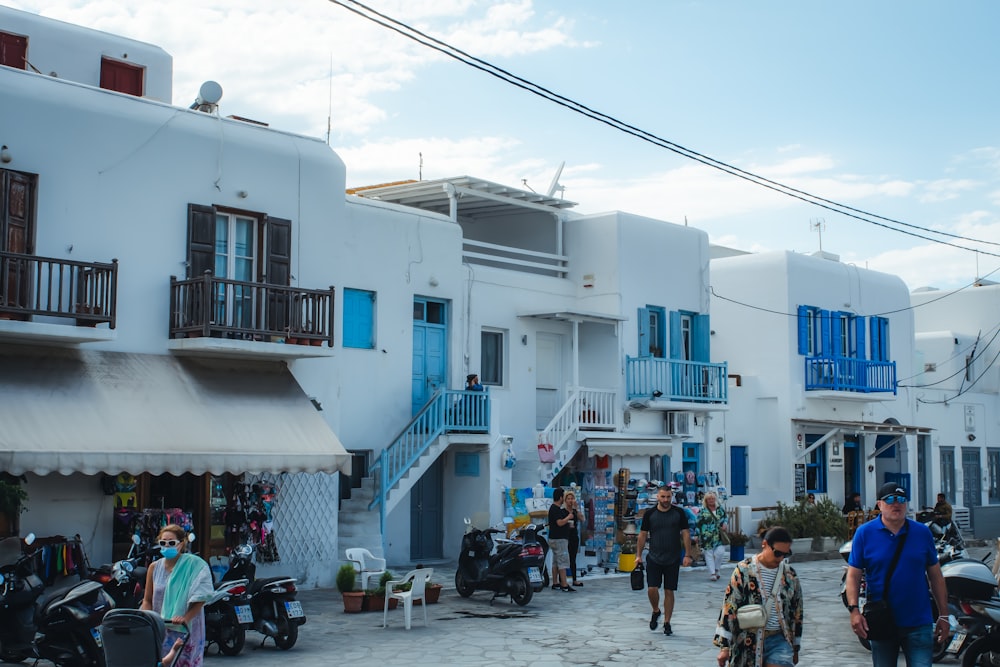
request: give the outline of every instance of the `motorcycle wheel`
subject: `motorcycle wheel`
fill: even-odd
[[[525,573],[521,573],[512,577],[510,594],[513,601],[520,606],[525,606],[530,602],[533,596],[533,590],[531,587],[529,579]]]
[[[461,597],[466,598],[470,597],[474,593],[475,589],[474,585],[469,581],[464,573],[460,570],[456,572],[455,579],[456,590]]]
[[[285,633],[280,633],[274,638],[276,646],[283,650],[291,649],[297,641],[298,631],[298,625],[290,620],[285,619]]]
[[[549,573],[547,569],[543,567],[543,589],[548,589],[550,582],[550,577]]]
[[[229,656],[235,656],[239,654],[244,647],[246,636],[246,630],[241,626],[237,626],[229,629],[229,636],[217,642],[220,653]]]
[[[991,637],[985,636],[976,640],[969,646],[964,655],[962,663],[963,667],[997,667],[1000,663],[1000,653],[991,651]]]

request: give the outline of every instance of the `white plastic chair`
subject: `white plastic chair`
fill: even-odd
[[[353,563],[355,571],[360,575],[362,591],[369,589],[368,580],[374,578],[376,583],[386,570],[386,559],[375,557],[371,552],[364,548],[348,548],[346,551],[346,558]]]
[[[388,582],[386,586],[386,597],[383,620],[383,629],[387,624],[387,614],[389,606],[389,599],[394,598],[402,602],[404,609],[405,627],[408,631],[411,627],[413,600],[420,600],[424,616],[424,625],[428,625],[427,614],[427,601],[425,597],[426,584],[433,572],[433,568],[422,568],[409,571],[402,580]],[[408,591],[395,591],[394,587],[410,582],[411,586]]]

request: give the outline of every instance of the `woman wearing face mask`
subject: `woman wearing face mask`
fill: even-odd
[[[144,599],[140,609],[157,611],[166,621],[187,626],[189,634],[182,652],[174,661],[172,667],[201,667],[205,647],[204,603],[213,593],[211,574],[207,563],[197,556],[185,553],[187,546],[187,534],[180,526],[173,524],[160,529],[157,541],[163,558],[152,563],[148,570]],[[164,653],[173,646],[177,636],[168,631],[163,648]]]

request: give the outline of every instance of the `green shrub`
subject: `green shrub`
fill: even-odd
[[[335,580],[338,591],[342,593],[352,592],[355,588],[356,574],[353,564],[346,563],[341,565],[337,572]]]
[[[782,526],[788,530],[793,539],[804,538],[831,537],[846,541],[848,533],[847,524],[838,506],[827,498],[821,498],[814,506],[803,499],[794,504],[788,505],[779,501],[776,510],[767,514],[758,524],[758,535],[762,535],[772,526]]]

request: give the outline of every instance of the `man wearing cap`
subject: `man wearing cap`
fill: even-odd
[[[892,568],[892,577],[887,601],[892,612],[896,627],[895,636],[887,639],[871,641],[873,667],[896,667],[899,651],[903,653],[908,667],[930,667],[932,663],[933,643],[946,641],[951,631],[948,616],[934,617],[927,589],[927,582],[938,610],[946,610],[947,593],[932,535],[927,527],[906,517],[907,491],[893,482],[880,486],[877,503],[881,513],[878,518],[859,526],[854,536],[848,564],[846,591],[852,629],[860,638],[868,637],[868,625],[858,606],[860,584],[863,570],[867,581],[868,601],[881,600],[886,587],[886,576]],[[893,569],[892,564],[898,549],[900,555]],[[902,540],[902,549],[897,548]]]

